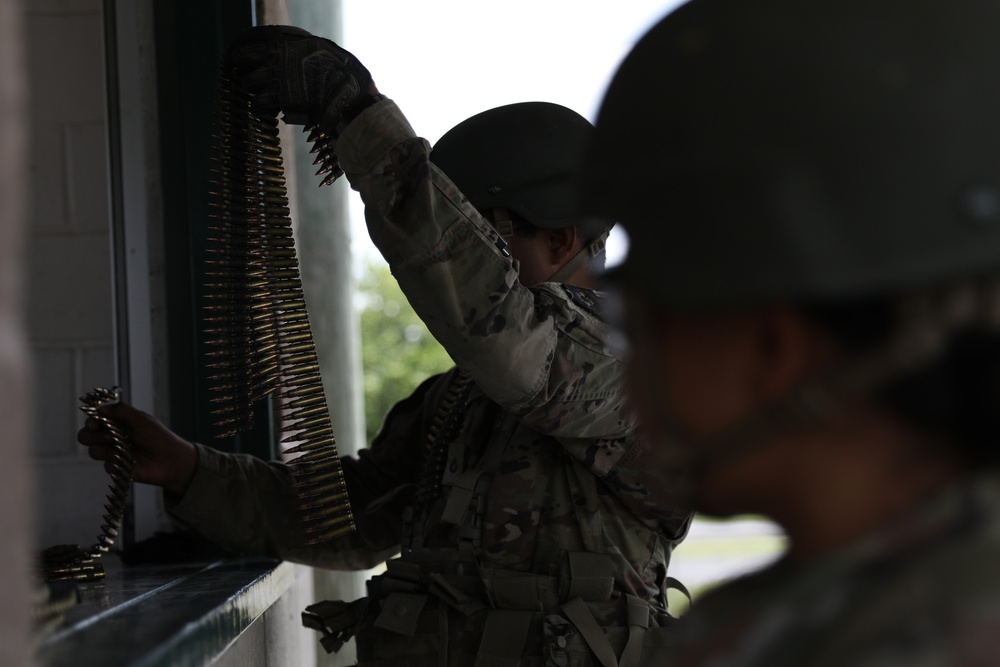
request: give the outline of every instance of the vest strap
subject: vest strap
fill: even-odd
[[[491,610],[487,617],[483,634],[479,647],[475,667],[519,667],[532,623],[533,616],[532,612],[503,610]]]
[[[638,667],[647,630],[650,624],[650,610],[647,603],[633,595],[628,595],[627,602],[629,633],[627,642],[620,659],[619,667]]]
[[[603,667],[619,667],[613,648],[604,632],[598,624],[582,599],[578,597],[570,600],[561,606],[566,616],[576,627],[582,637]]]

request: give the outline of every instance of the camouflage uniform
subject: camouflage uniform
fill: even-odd
[[[1000,512],[1000,478],[993,474],[967,481],[932,500],[917,511],[853,545],[799,568],[784,562],[729,584],[699,599],[677,630],[675,651],[646,656],[643,664],[681,666],[707,665],[731,667],[757,665],[835,666],[932,665],[991,665],[1000,662]]]
[[[385,99],[362,113],[338,138],[337,151],[348,178],[364,199],[370,233],[416,311],[461,368],[430,379],[392,409],[371,448],[343,462],[359,531],[321,546],[306,547],[288,471],[284,466],[200,448],[200,467],[186,496],[171,506],[173,516],[227,546],[337,569],[368,568],[402,551],[387,573],[369,583],[370,601],[351,607],[344,625],[356,624],[361,664],[441,664],[438,655],[448,652],[447,664],[597,664],[591,650],[634,665],[641,645],[660,641],[670,551],[685,533],[689,516],[674,509],[671,497],[622,402],[622,364],[604,347],[607,327],[597,315],[599,293],[548,282],[530,290],[523,288],[502,240],[428,159],[429,145],[415,134],[394,104]]]

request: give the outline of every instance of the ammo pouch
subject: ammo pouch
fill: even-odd
[[[665,646],[668,638],[670,617],[654,610],[644,601],[633,596],[620,596],[614,599],[600,601],[575,598],[547,612],[492,610],[487,615],[476,654],[465,664],[478,667],[639,667],[641,657]]]
[[[471,667],[637,667],[641,653],[663,643],[670,616],[639,598],[615,592],[612,563],[608,556],[584,552],[565,553],[558,578],[495,568],[478,567],[471,559],[411,552],[405,560],[389,561],[387,573],[369,581],[369,597],[333,609],[337,623],[325,622],[325,630],[314,618],[309,626],[324,631],[323,647],[335,650],[356,631],[359,666],[368,667],[467,665]],[[326,602],[309,607],[306,611],[325,611],[317,608]]]

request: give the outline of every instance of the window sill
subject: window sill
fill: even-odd
[[[52,667],[98,663],[104,666],[156,667],[160,665],[209,664],[224,652],[249,626],[287,591],[295,580],[294,565],[271,560],[232,558],[211,563],[193,563],[123,567],[114,557],[104,557],[106,578],[100,582],[80,583],[81,602],[68,611],[63,625],[43,640],[38,650],[38,663]]]

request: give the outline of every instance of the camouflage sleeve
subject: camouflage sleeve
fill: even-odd
[[[331,569],[367,569],[398,553],[402,528],[402,509],[414,488],[421,469],[428,400],[438,378],[431,378],[408,398],[393,407],[371,447],[360,452],[358,457],[343,457],[342,461],[357,528],[357,532],[317,545],[309,545],[301,520],[289,467],[279,462],[267,462],[248,455],[228,454],[198,444],[199,466],[188,490],[183,497],[165,497],[168,512],[180,524],[192,528],[224,547],[240,552],[275,557]]]
[[[459,366],[470,372],[486,395],[531,428],[564,441],[569,448],[579,445],[579,439],[620,438],[634,428],[622,406],[622,367],[604,346],[605,326],[597,317],[568,298],[563,286],[551,282],[529,290],[520,285],[512,259],[501,251],[504,242],[447,178],[429,160],[429,143],[417,137],[392,101],[386,99],[365,111],[343,132],[335,148],[351,184],[362,196],[369,233],[417,313]],[[587,453],[574,450],[574,456],[585,461]]]

